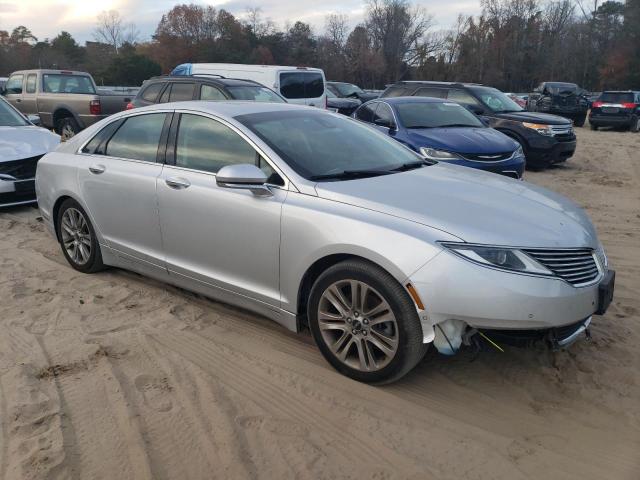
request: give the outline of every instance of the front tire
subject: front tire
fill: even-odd
[[[379,267],[361,260],[347,260],[331,267],[321,274],[312,287],[309,298],[307,312],[311,331],[315,341],[326,360],[339,372],[358,381],[377,384],[389,383],[403,377],[423,358],[428,346],[422,342],[423,335],[415,304],[404,288],[388,273]]]
[[[95,231],[86,213],[79,203],[72,199],[67,199],[62,204],[59,210],[56,224],[59,240],[64,256],[73,268],[84,273],[93,273],[104,269],[100,248]]]

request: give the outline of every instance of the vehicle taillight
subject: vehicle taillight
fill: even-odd
[[[100,100],[91,100],[90,103],[89,108],[91,116],[92,115],[99,115],[102,113],[101,110],[101,105]]]
[[[126,108],[126,110],[130,110],[135,108],[134,104],[132,102],[128,102],[130,103],[127,103],[125,110]]]
[[[597,108],[602,107],[603,103],[604,102],[598,101],[592,103],[592,108]]]
[[[635,103],[623,103],[622,105],[623,107],[628,109],[632,109],[636,108],[637,104]]]

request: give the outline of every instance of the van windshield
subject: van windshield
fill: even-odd
[[[423,159],[395,140],[362,123],[347,117],[333,115],[322,111],[306,111],[297,109],[288,111],[274,111],[242,115],[235,118],[257,135],[287,163],[293,170],[306,179],[315,180],[319,177],[337,176],[331,180],[348,179],[348,175],[343,176],[339,174],[350,173],[388,174],[400,171],[408,165],[417,168],[426,164]]]

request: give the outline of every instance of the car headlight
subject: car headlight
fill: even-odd
[[[459,155],[449,152],[442,150],[433,149],[433,148],[422,147],[419,149],[421,155],[425,158],[430,160],[441,161],[461,160],[462,159]]]
[[[543,135],[549,136],[553,136],[553,132],[550,125],[544,124],[540,124],[525,122],[523,122],[523,126],[526,128],[534,130],[539,133]]]
[[[517,149],[515,151],[513,155],[515,157],[519,157],[524,156],[523,148],[520,144]]]
[[[444,243],[443,241],[442,245],[454,253],[466,259],[476,263],[491,267],[515,272],[528,273],[543,275],[554,275],[551,271],[523,252],[514,248],[473,245],[462,243]]]

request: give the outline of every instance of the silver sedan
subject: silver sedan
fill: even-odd
[[[262,314],[296,332],[308,326],[323,355],[338,371],[362,382],[385,383],[402,377],[420,361],[430,343],[444,354],[453,354],[464,345],[493,348],[524,339],[546,341],[556,348],[568,345],[586,330],[593,314],[603,314],[612,298],[614,277],[593,226],[581,208],[562,196],[530,184],[447,164],[427,162],[397,142],[352,119],[317,109],[294,105],[239,102],[189,102],[153,106],[113,115],[84,131],[39,161],[36,185],[41,214],[72,267],[86,273],[97,272],[107,265],[132,270]]]

